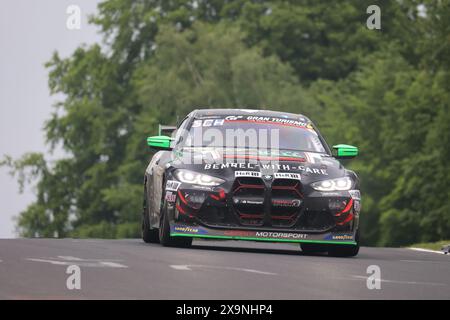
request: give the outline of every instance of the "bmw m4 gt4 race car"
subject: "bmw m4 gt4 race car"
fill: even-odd
[[[164,125],[164,130],[170,134],[148,137],[147,144],[158,151],[151,160],[145,172],[142,231],[144,242],[158,242],[165,246],[189,246],[194,238],[224,239],[299,243],[305,253],[326,252],[333,256],[355,256],[359,250],[359,235],[358,226],[361,200],[358,177],[353,171],[345,169],[339,160],[355,157],[358,153],[357,147],[343,144],[333,146],[333,153],[317,129],[306,116],[265,110],[227,109],[206,109],[192,111],[175,129]]]

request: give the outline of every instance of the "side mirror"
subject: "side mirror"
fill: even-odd
[[[333,149],[336,150],[336,154],[335,157],[339,159],[348,159],[356,157],[358,154],[358,148],[354,146],[342,144],[338,144],[340,145],[335,145],[334,144]]]
[[[159,150],[172,150],[172,149],[170,145],[172,140],[173,139],[167,136],[152,136],[147,138],[147,144],[152,148]]]

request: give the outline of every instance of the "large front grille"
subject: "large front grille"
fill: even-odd
[[[233,207],[241,224],[247,226],[292,227],[296,222],[301,212],[302,195],[301,184],[299,180],[285,179],[278,179],[274,180],[271,186],[271,192],[266,195],[266,186],[261,178],[237,178],[233,186],[231,195],[232,199]],[[268,206],[265,203],[270,202]]]
[[[197,216],[201,222],[211,227],[220,227],[235,228],[244,227],[264,229],[285,229],[302,231],[321,232],[329,230],[335,226],[335,220],[329,209],[317,210],[316,205],[312,206],[316,209],[311,210],[311,199],[304,199],[301,181],[293,179],[275,179],[270,183],[264,182],[261,178],[249,177],[238,177],[234,182],[226,201],[228,205],[224,202],[221,207],[209,206],[203,206]]]
[[[303,197],[301,188],[301,184],[299,180],[283,179],[277,179],[272,183],[271,204],[270,217],[272,226],[277,227],[292,227],[297,221],[300,215],[303,206],[301,206]]]
[[[240,223],[245,226],[262,226],[264,223],[264,211],[265,189],[264,182],[259,178],[252,178],[247,177],[236,179],[232,189],[231,196],[233,207],[238,217]]]

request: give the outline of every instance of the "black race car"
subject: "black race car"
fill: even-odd
[[[171,137],[164,135],[154,136],[147,139],[148,145],[158,151],[151,160],[145,172],[142,230],[143,240],[169,246],[190,247],[193,238],[205,238],[299,243],[304,253],[325,252],[333,256],[355,256],[359,250],[359,234],[358,225],[361,199],[358,176],[352,171],[348,170],[337,160],[355,157],[358,153],[358,148],[348,145],[333,145],[334,155],[317,129],[307,117],[301,115],[263,110],[233,109],[204,109],[192,111],[177,127],[163,127],[166,132],[173,130]]]

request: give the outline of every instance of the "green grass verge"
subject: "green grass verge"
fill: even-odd
[[[450,240],[442,240],[444,241],[440,241],[431,243],[419,243],[411,245],[410,247],[427,249],[440,251],[443,246],[448,245],[450,244]]]

